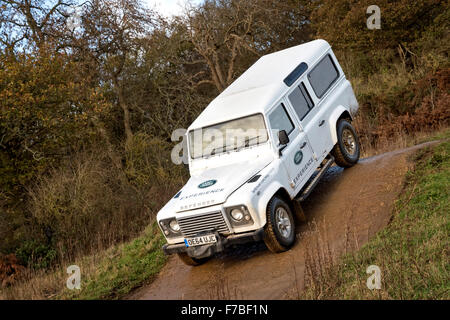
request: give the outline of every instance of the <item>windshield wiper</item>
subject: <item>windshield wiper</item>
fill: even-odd
[[[243,148],[249,147],[250,140],[251,141],[264,137],[260,135],[260,136],[251,137],[251,138],[245,140],[244,144],[238,147],[238,146],[235,147],[231,150],[236,151],[240,150]],[[218,147],[217,147],[211,150],[211,153],[207,155],[203,155],[203,157],[214,156],[220,149],[223,153],[228,147],[232,147],[232,145],[224,145],[226,146]]]
[[[256,136],[245,140],[244,145],[240,146],[241,147],[237,147],[233,150],[237,151],[243,148],[249,147],[249,146],[250,141],[264,137],[260,135],[261,136]]]
[[[211,150],[210,154],[205,154],[207,155],[203,154],[202,158],[203,157],[207,156],[206,157],[215,155],[216,153],[216,151],[220,150],[218,149],[224,150],[225,146],[221,146],[223,147],[217,147]]]

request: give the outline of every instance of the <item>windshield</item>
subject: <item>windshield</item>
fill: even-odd
[[[265,142],[269,139],[262,114],[256,114],[245,117],[190,131],[188,136],[189,142],[190,154],[193,159],[202,157],[206,157],[230,151],[235,151]]]

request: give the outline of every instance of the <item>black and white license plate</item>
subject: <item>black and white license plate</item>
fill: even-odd
[[[215,243],[217,242],[216,236],[214,235],[203,235],[205,236],[201,236],[189,238],[185,238],[184,241],[185,241],[186,247],[190,247]]]

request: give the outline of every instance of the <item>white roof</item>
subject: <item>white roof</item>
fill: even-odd
[[[210,103],[191,125],[189,130],[203,127],[249,115],[265,111],[273,105],[289,88],[283,81],[300,63],[304,62],[310,67],[314,64],[316,60],[328,50],[331,46],[324,40],[316,40],[289,48],[263,56],[259,59],[237,79]]]

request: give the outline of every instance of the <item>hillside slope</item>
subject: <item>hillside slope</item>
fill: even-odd
[[[361,160],[355,167],[344,170],[338,167],[331,168],[327,174],[304,204],[304,209],[310,223],[299,226],[297,233],[297,242],[292,249],[285,253],[275,254],[269,253],[263,244],[253,244],[237,248],[230,252],[213,259],[204,265],[194,268],[186,266],[175,256],[171,258],[153,283],[140,289],[127,298],[134,299],[282,299],[299,297],[306,286],[319,278],[327,266],[338,260],[340,256],[358,249],[379,231],[388,225],[391,219],[395,201],[401,193],[406,173],[414,166],[410,158],[414,152],[430,144],[428,143]],[[364,273],[367,265],[360,271]]]

